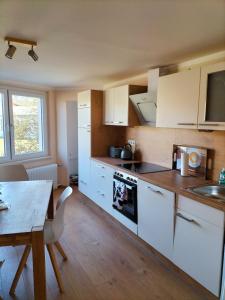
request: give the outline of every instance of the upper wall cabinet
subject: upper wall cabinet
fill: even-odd
[[[201,68],[196,67],[192,69],[165,76],[159,78],[159,83],[157,101],[157,116],[156,125],[157,127],[178,128],[203,129],[216,130],[225,130],[225,62],[205,66]]]
[[[83,108],[90,107],[91,101],[91,90],[86,90],[88,91],[81,92],[79,93],[78,98],[78,108]]]
[[[201,72],[200,93],[199,104],[198,129],[204,129],[225,130],[225,62],[216,64],[202,67]]]
[[[125,85],[123,86],[107,89],[104,93],[104,112],[103,121],[105,125],[113,125],[120,126],[137,125],[138,123],[138,119],[135,113],[131,103],[128,97],[133,94],[145,92],[147,87],[143,86]]]
[[[157,127],[180,128],[190,128],[194,129],[197,128],[198,104],[199,93],[200,75],[200,68],[196,68],[194,69],[180,72],[169,75],[163,76],[159,78],[158,94],[157,99],[157,112],[156,125]]]

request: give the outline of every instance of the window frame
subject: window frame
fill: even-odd
[[[3,105],[2,109],[3,117],[3,126],[4,140],[4,144],[5,156],[1,157],[0,158],[0,163],[2,163],[7,162],[11,160],[11,150],[10,131],[9,118],[8,99],[8,93],[7,89],[3,88],[0,87],[0,93],[3,94]]]
[[[6,162],[23,161],[40,158],[48,157],[48,139],[47,106],[47,95],[45,92],[41,92],[21,89],[14,88],[2,89],[0,87],[0,90],[4,90],[6,93],[6,101],[7,107],[6,112],[4,109],[4,113],[6,113],[7,125],[8,129],[7,132],[8,136],[7,143],[7,150],[9,150],[7,158],[4,158],[4,160],[0,159],[0,163]],[[41,107],[42,139],[42,145],[43,151],[40,151],[33,153],[15,154],[14,132],[13,115],[12,95],[16,95],[30,97],[37,97],[41,99]]]

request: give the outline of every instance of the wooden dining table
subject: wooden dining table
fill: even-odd
[[[32,245],[34,289],[34,296],[35,300],[46,300],[46,281],[45,258],[44,231],[44,227],[46,216],[50,219],[54,219],[53,187],[53,182],[49,180],[42,180],[40,181],[28,181],[6,182],[0,182],[0,199],[7,202],[9,206],[9,209],[0,211],[0,246],[8,246],[25,245],[30,244]]]

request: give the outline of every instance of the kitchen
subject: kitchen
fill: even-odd
[[[109,88],[103,92],[91,90],[78,94],[78,136],[79,170],[79,190],[98,205],[174,264],[218,297],[220,296],[223,256],[224,224],[224,171],[222,171],[225,162],[224,149],[225,110],[224,103],[224,88],[225,62],[221,60],[204,63],[187,67],[176,72],[162,69],[153,69],[148,72],[148,86],[126,85]],[[218,186],[220,171],[223,178]],[[210,104],[210,111],[206,106]],[[216,101],[215,92],[218,97]]]
[[[225,106],[225,0],[169,0],[119,0],[53,1],[1,0],[0,5],[1,28],[0,50],[0,299],[37,300],[90,300],[146,300],[165,299],[206,300],[225,299]]]

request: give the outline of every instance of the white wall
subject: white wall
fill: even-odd
[[[75,90],[65,90],[59,91],[55,91],[56,105],[57,132],[57,161],[59,165],[58,172],[58,176],[59,184],[68,185],[69,181],[69,174],[77,172],[77,100],[77,94]]]

